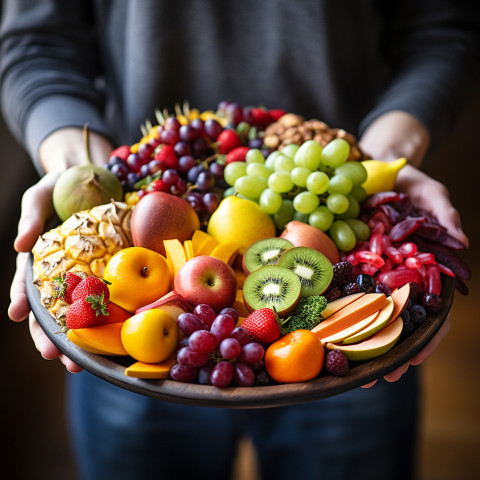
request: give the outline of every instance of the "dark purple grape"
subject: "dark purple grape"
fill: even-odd
[[[116,175],[120,180],[122,180],[126,179],[129,172],[129,169],[126,164],[122,162],[123,163],[118,163],[111,165],[110,171]]]
[[[146,143],[143,143],[139,146],[137,154],[144,162],[150,160],[152,154],[154,149],[152,146]]]
[[[412,322],[416,325],[422,324],[427,315],[427,313],[424,307],[420,305],[414,305],[409,309],[410,321]]]
[[[220,134],[223,130],[223,127],[214,119],[207,119],[204,125],[205,133],[210,140],[215,141]]]
[[[242,349],[238,357],[238,360],[244,363],[251,365],[262,360],[264,355],[265,351],[263,346],[256,342],[251,342],[241,347]]]
[[[173,169],[168,169],[164,171],[162,175],[162,179],[167,185],[171,186],[175,184],[176,184],[179,179],[179,175],[177,171]]]
[[[270,378],[265,370],[261,370],[255,373],[255,385],[260,386],[266,386],[270,384],[271,383],[271,379]]]
[[[204,328],[202,321],[195,315],[191,313],[181,313],[177,318],[177,324],[180,329],[188,336],[192,335],[196,331]]]
[[[184,141],[180,141],[175,144],[174,149],[177,154],[179,157],[191,155],[192,151],[192,149],[189,143]]]
[[[205,194],[203,198],[203,202],[205,206],[208,213],[211,214],[218,208],[220,201],[220,199],[218,195],[212,192],[210,192]]]
[[[108,161],[108,164],[112,166],[118,164],[124,164],[124,161],[119,157],[114,155],[110,157]]]
[[[240,362],[236,362],[234,366],[234,379],[235,383],[239,386],[246,387],[254,385],[255,381],[255,374],[250,366]]]
[[[218,314],[211,325],[210,331],[217,337],[220,343],[224,339],[230,336],[233,331],[235,327],[235,321],[230,315],[224,314]]]
[[[195,308],[193,313],[201,320],[205,327],[209,330],[212,324],[216,317],[215,311],[209,305],[205,304],[198,304]]]
[[[139,175],[143,178],[147,177],[150,173],[149,165],[147,164],[143,164],[140,168]]]
[[[216,336],[212,333],[206,330],[202,329],[196,331],[190,335],[189,344],[190,348],[196,352],[205,353],[209,353],[216,349],[218,342]]]
[[[187,185],[185,181],[181,179],[179,179],[176,183],[176,184],[171,186],[170,188],[170,192],[174,195],[180,196],[184,194],[185,193],[187,189]]]
[[[198,138],[199,132],[188,124],[186,125],[182,125],[179,130],[179,134],[180,140],[187,142],[191,142],[197,138]]]
[[[198,175],[196,180],[195,182],[198,188],[203,192],[207,192],[211,190],[214,186],[215,184],[215,179],[213,175],[209,172],[207,171],[201,171]]]
[[[179,135],[178,131],[171,129],[169,130],[164,130],[160,135],[160,139],[161,143],[168,144],[172,146],[173,146],[177,143],[179,139]]]
[[[127,175],[127,184],[129,188],[134,189],[135,184],[142,179],[141,178],[138,174],[137,174],[133,172],[129,172]]]
[[[138,155],[135,153],[131,153],[127,158],[126,163],[131,171],[135,173],[139,171],[142,164],[142,162]]]
[[[198,200],[202,201],[202,194],[199,192],[190,191],[186,196],[185,200],[186,199],[189,202],[196,200]]]
[[[170,116],[172,117],[168,117],[165,122],[164,127],[165,130],[173,130],[177,131],[180,129],[181,125],[177,118]]]
[[[188,172],[187,175],[187,180],[192,183],[196,183],[199,174],[205,171],[204,166],[200,164],[193,166]]]
[[[243,112],[243,108],[239,105],[236,103],[232,103],[227,106],[225,110],[227,116],[233,124],[237,125],[238,124],[244,120]]]
[[[235,359],[240,353],[242,347],[236,338],[228,337],[221,341],[219,348],[220,355],[224,358],[231,360]],[[212,332],[207,332],[210,333]]]
[[[368,293],[372,293],[375,290],[376,284],[374,277],[370,275],[366,274],[361,274],[356,278],[356,282],[358,285],[361,291]]]
[[[180,348],[180,350],[177,353],[177,360],[180,364],[191,367],[201,367],[207,364],[209,360],[209,355],[205,352],[199,352],[192,349],[191,346]]]
[[[402,312],[401,317],[404,323],[406,323],[410,322],[410,313],[408,309],[406,309]]]
[[[112,165],[111,165],[108,163],[103,163],[102,166],[103,169],[107,170],[111,170]]]
[[[236,323],[238,320],[238,315],[237,311],[234,308],[228,307],[224,308],[218,313],[221,314],[227,314],[231,316],[234,320]],[[243,328],[242,330],[244,330]]]
[[[164,169],[165,168],[162,162],[158,160],[152,160],[148,163],[150,174],[154,174],[159,171]]]
[[[212,162],[209,166],[209,170],[215,177],[223,179],[224,173],[224,169],[225,169],[224,165],[222,165],[216,162]]]
[[[198,133],[198,134],[203,136],[205,132],[204,129],[204,122],[203,120],[199,118],[195,118],[190,122],[190,126],[195,129]]]
[[[185,173],[197,165],[197,162],[193,156],[189,155],[181,157],[180,156],[178,163],[178,167],[180,172]]]
[[[236,339],[240,344],[242,346],[248,343],[250,339],[249,333],[243,328],[240,325],[239,327],[235,327],[230,336]]]
[[[390,296],[392,292],[390,288],[387,285],[380,283],[376,285],[375,290],[376,293],[383,293],[387,296]]]
[[[440,311],[440,310],[442,306],[442,300],[440,296],[434,293],[426,293],[422,298],[421,304],[428,312],[433,313]]]
[[[198,157],[202,157],[200,156],[204,155],[208,148],[208,144],[204,138],[202,137],[194,139],[191,144],[193,156]]]
[[[261,149],[261,148],[263,145],[263,140],[259,138],[256,138],[249,140],[248,146],[251,148],[256,149]]]
[[[208,364],[200,368],[199,372],[198,373],[198,380],[199,384],[204,385],[211,385],[211,381],[210,379],[211,373],[213,369],[213,365],[209,362]]]
[[[170,378],[176,381],[185,382],[191,382],[197,378],[199,370],[198,368],[191,367],[183,365],[176,363],[171,367],[170,372]]]
[[[228,386],[231,382],[233,378],[234,368],[230,362],[226,361],[221,361],[216,364],[211,373],[210,378],[212,385],[220,388],[224,388]]]

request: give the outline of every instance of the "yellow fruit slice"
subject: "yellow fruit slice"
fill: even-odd
[[[125,369],[125,375],[131,377],[149,379],[164,379],[169,378],[169,373],[171,368],[176,362],[176,357],[172,356],[162,362],[149,364],[150,363],[138,362],[131,365]]]
[[[194,257],[194,255],[193,244],[191,240],[186,240],[183,245],[187,261]]]
[[[390,191],[394,190],[396,177],[399,171],[407,162],[406,158],[402,157],[392,162],[386,162],[378,160],[366,160],[361,162],[367,171],[367,179],[362,185],[368,195],[384,191]]]
[[[234,302],[232,307],[236,310],[239,316],[243,317],[247,317],[250,313],[247,309],[244,303],[243,294],[242,290],[237,290],[236,298]]]
[[[75,344],[81,348],[92,353],[104,355],[110,355],[110,353],[104,350],[99,349],[91,346],[86,342],[77,336],[73,330],[69,330],[67,333],[67,336],[71,342]]]
[[[96,350],[102,351],[106,355],[129,355],[123,346],[121,338],[121,331],[124,323],[122,322],[118,323],[107,324],[91,327],[82,328],[70,330],[66,335],[74,342],[78,339],[86,345]]]
[[[177,239],[169,239],[163,241],[166,253],[167,263],[171,264],[171,268],[169,264],[170,273],[174,272],[173,273],[172,280],[176,274],[183,264],[186,263],[187,259],[184,248],[181,242]]]
[[[233,242],[222,243],[214,248],[210,255],[211,256],[217,258],[221,260],[231,266],[234,260],[235,260],[236,256],[240,249],[240,245]]]
[[[204,250],[210,249],[210,252],[208,254],[217,246],[219,245],[219,242],[214,239],[213,237],[206,233],[201,230],[195,230],[192,236],[192,244],[195,256],[197,256],[206,253],[200,253],[201,249]]]

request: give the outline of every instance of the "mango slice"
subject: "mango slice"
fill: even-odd
[[[210,254],[210,256],[217,258],[221,260],[231,266],[235,259],[237,254],[240,249],[240,245],[232,242],[225,242],[227,243],[222,243],[215,247]]]
[[[176,356],[172,356],[167,359],[161,362],[152,364],[141,362],[137,362],[131,365],[125,369],[125,375],[131,377],[147,379],[164,379],[169,378],[169,373],[171,368],[176,362]]]

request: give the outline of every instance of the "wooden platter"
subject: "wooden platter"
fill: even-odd
[[[442,308],[439,312],[429,315],[411,336],[399,343],[387,353],[375,359],[365,362],[351,365],[349,373],[345,377],[323,376],[308,382],[258,387],[231,387],[220,389],[216,387],[177,382],[170,380],[147,380],[128,377],[124,374],[124,369],[135,361],[129,357],[108,357],[90,353],[78,347],[69,341],[65,333],[61,333],[58,325],[40,302],[40,293],[32,281],[32,255],[27,272],[27,293],[32,310],[38,322],[50,340],[67,356],[85,370],[115,385],[137,393],[177,403],[220,408],[262,408],[283,406],[312,401],[336,395],[361,386],[381,377],[402,365],[420,351],[432,338],[440,328],[447,316],[453,301],[455,289],[454,279],[443,275]]]

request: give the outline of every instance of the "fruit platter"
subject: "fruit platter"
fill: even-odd
[[[432,215],[417,208],[406,194],[393,191],[397,173],[408,162],[403,158],[387,164],[367,157],[350,133],[286,111],[221,102],[215,111],[198,111],[185,104],[172,112],[156,110],[156,122],[143,125],[138,143],[116,148],[103,168],[89,163],[88,132],[85,128],[85,164],[70,168],[59,177],[52,194],[59,225],[41,235],[31,253],[27,292],[36,319],[52,342],[79,366],[113,384],[135,392],[178,403],[231,408],[265,408],[326,398],[369,383],[403,365],[431,340],[448,315],[456,290],[467,295],[470,270],[458,253],[464,248]]]

